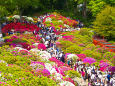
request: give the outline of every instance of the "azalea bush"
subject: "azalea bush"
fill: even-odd
[[[57,14],[51,14],[51,15],[46,17],[43,21],[43,22],[45,25],[46,26],[52,26],[56,28],[54,29],[67,28],[74,28],[78,23],[78,22],[69,18],[67,18],[63,16],[60,16],[62,15],[55,13]]]
[[[101,55],[102,57],[102,54],[93,50],[94,51],[90,50],[85,50],[80,53],[87,55],[86,56],[94,58],[98,60],[101,60],[102,59]]]
[[[49,78],[41,76],[41,77],[34,76],[31,72],[26,72],[26,70],[21,68],[21,67],[15,65],[7,66],[3,65],[5,64],[0,64],[0,68],[1,74],[0,80],[1,78],[5,78],[1,80],[4,82],[5,82],[10,85],[14,86],[25,85],[26,86],[33,85],[37,86],[41,85],[46,86],[44,85],[49,86],[57,86],[55,81],[54,81]]]
[[[26,23],[21,23],[17,22],[19,23],[11,23],[6,25],[2,28],[2,32],[5,33],[7,33],[13,30],[15,31],[13,32],[18,32],[16,31],[22,32],[26,31],[33,32],[34,30],[39,31],[41,29],[36,26],[37,25]]]
[[[103,59],[109,60],[109,61],[113,63],[114,67],[115,66],[114,61],[115,63],[115,53],[113,52],[107,52],[103,55]]]
[[[79,72],[72,70],[70,70],[66,72],[68,74],[65,74],[71,78],[79,77],[80,79],[81,76]]]
[[[108,51],[108,49],[103,47],[97,46],[94,45],[92,39],[94,33],[92,32],[90,28],[83,28],[79,31],[63,32],[62,34],[62,38],[59,38],[57,42],[57,46],[61,48],[64,52],[65,53],[79,54],[83,54],[88,57],[91,57],[97,60],[98,61],[102,60],[103,58],[101,57],[105,57],[107,58],[109,57],[113,63],[113,61],[114,57],[110,55],[111,56],[106,57],[105,55]]]
[[[15,47],[18,45],[19,45],[24,48],[28,50],[30,50],[30,49],[34,47],[32,46],[34,43],[38,43],[41,42],[41,38],[37,36],[36,38],[34,35],[30,34],[23,34],[19,35],[19,36],[15,34],[16,35],[12,35],[4,37],[5,41],[6,41],[4,45],[9,45]]]
[[[66,53],[71,53],[76,54],[80,54],[80,53],[83,49],[83,48],[79,46],[74,44],[75,45],[71,45],[71,46],[66,48]]]

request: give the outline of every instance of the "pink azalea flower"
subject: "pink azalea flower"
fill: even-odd
[[[73,41],[71,40],[75,37],[71,35],[69,36],[63,36],[62,38],[68,41]]]
[[[84,63],[88,63],[91,64],[96,62],[97,61],[93,58],[87,57],[83,60]]]
[[[48,76],[46,77],[50,76],[50,72],[46,69],[37,69],[36,72],[43,75],[44,76]]]
[[[68,81],[74,84],[75,85],[74,79],[73,81],[72,79],[68,77],[68,78],[63,79],[66,81]]]
[[[77,56],[81,59],[87,58],[86,57],[86,55],[84,54],[77,54]]]
[[[46,50],[46,46],[42,43],[41,42],[38,46],[38,49],[41,49]]]

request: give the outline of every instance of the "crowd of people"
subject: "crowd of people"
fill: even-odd
[[[72,68],[74,68],[74,70],[79,72],[80,74],[81,72],[81,76],[84,81],[87,81],[88,79],[88,86],[115,86],[115,74],[108,71],[109,70],[105,71],[104,75],[101,71],[100,71],[98,66],[92,65],[86,65],[81,61],[83,60],[77,60],[76,63],[73,63],[72,59],[71,59],[67,61],[67,64]],[[55,45],[57,44],[55,43],[59,36],[60,38],[60,36],[55,34],[55,29],[52,27],[45,27],[43,23],[42,23],[44,18],[50,14],[47,14],[43,16],[40,16],[38,21],[39,22],[35,23],[38,27],[43,28],[38,32],[34,31],[33,34],[35,34],[39,35],[42,39],[42,41],[46,47],[48,52],[51,54],[51,57],[55,57],[59,60],[65,63],[66,62],[65,59],[65,55],[63,51]],[[7,24],[8,23],[4,23],[2,27]],[[63,29],[60,29],[60,31],[63,31]],[[25,22],[27,21],[22,21]]]
[[[75,64],[74,63],[74,67],[75,71],[79,71],[77,72],[81,73],[81,76],[84,81],[88,80],[89,84],[88,82],[88,86],[115,86],[115,76],[114,72],[111,72],[107,69],[103,74],[103,72],[99,70],[99,67],[94,65],[95,64],[91,65],[85,64],[81,61],[83,60],[77,60]]]
[[[72,59],[71,59],[67,61],[67,64],[72,68],[74,68],[74,70],[79,72],[80,74],[81,72],[81,76],[84,81],[88,80],[89,84],[88,82],[88,86],[115,86],[115,75],[112,71],[112,73],[108,71],[108,70],[104,72],[104,75],[99,69],[99,67],[94,65],[95,64],[91,65],[86,65],[81,61],[83,60],[77,60],[76,63],[73,63]],[[43,41],[43,42],[46,46],[48,51],[51,55],[52,57],[56,57],[59,60],[65,63],[65,55],[63,51],[56,46],[55,41],[56,41],[58,37],[55,33],[53,27],[49,27],[49,28],[42,25],[39,26],[43,26],[42,28],[44,29],[41,29],[39,35],[42,37]]]

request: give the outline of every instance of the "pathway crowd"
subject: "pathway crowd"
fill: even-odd
[[[40,16],[38,21],[39,22],[35,23],[38,27],[43,28],[38,32],[34,31],[33,34],[38,35],[42,38],[42,42],[44,43],[47,48],[47,50],[51,55],[51,57],[56,57],[56,58],[64,63],[67,62],[68,65],[76,71],[79,71],[77,72],[81,73],[81,78],[82,76],[83,82],[84,82],[88,81],[88,85],[85,86],[115,86],[115,74],[112,72],[111,72],[107,69],[104,73],[100,71],[98,66],[92,65],[88,65],[83,63],[83,61],[79,59],[74,63],[72,60],[72,59],[65,61],[65,55],[63,51],[59,48],[56,45],[56,39],[57,41],[59,37],[62,37],[60,36],[55,34],[55,31],[53,27],[45,27],[43,23],[42,23],[44,18],[47,16],[49,16],[49,14],[47,14],[43,16]],[[3,26],[7,24],[8,23],[4,23]],[[63,31],[63,29],[60,29],[60,31]],[[28,22],[24,21],[22,22],[26,22],[26,23]]]

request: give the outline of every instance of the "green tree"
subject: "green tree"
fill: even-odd
[[[20,14],[20,16],[23,14],[24,10],[25,10],[30,7],[37,8],[39,4],[39,0],[11,0],[15,3],[11,4],[14,5],[16,11],[17,10],[18,10]]]
[[[94,16],[94,17],[103,9],[106,4],[103,0],[92,0],[89,2],[89,6],[88,7],[91,11],[92,12],[92,16]]]
[[[107,4],[112,6],[115,5],[115,0],[101,0],[103,1]]]
[[[98,33],[99,35],[107,37],[109,39],[115,38],[115,7],[107,6],[106,7],[106,8],[102,10],[98,15],[97,13],[96,20],[93,22],[94,26],[93,26],[96,33],[97,31],[97,35]]]

